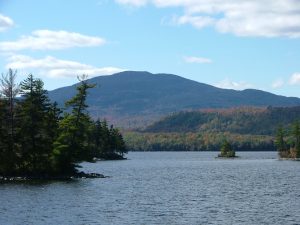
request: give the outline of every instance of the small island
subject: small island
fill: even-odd
[[[299,121],[295,121],[291,126],[285,129],[281,126],[277,129],[277,133],[275,141],[275,145],[276,145],[278,151],[279,159],[284,160],[293,160],[300,161],[300,123]]]
[[[221,151],[219,155],[218,154],[218,158],[235,158],[237,157],[234,150],[233,149],[231,144],[226,140],[225,139],[221,147]]]
[[[95,85],[88,83],[86,74],[78,77],[80,83],[76,85],[77,92],[74,97],[65,103],[65,108],[64,112],[59,108],[56,102],[51,102],[44,87],[44,82],[40,79],[34,78],[31,74],[19,85],[15,83],[16,76],[16,72],[10,69],[8,73],[2,76],[0,80],[0,180],[41,180],[82,178],[102,178],[106,176],[96,173],[87,174],[78,170],[79,164],[84,161],[94,162],[98,159],[125,159],[124,155],[127,151],[123,138],[119,130],[113,127],[108,125],[106,121],[94,120],[88,115],[86,100],[88,93],[88,89],[93,88]]]

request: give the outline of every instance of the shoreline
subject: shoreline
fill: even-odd
[[[0,175],[0,181],[68,181],[78,179],[84,179],[91,178],[89,179],[103,178],[107,178],[110,176],[106,176],[102,174],[96,173],[89,173],[79,172],[74,174],[68,175],[61,175],[53,176],[47,175],[41,176],[43,175],[37,176],[25,176],[27,175],[19,176],[4,176]]]
[[[300,161],[300,158],[283,158],[279,157],[278,160],[283,161]]]
[[[108,178],[111,176],[106,176],[102,174],[98,173],[86,173],[82,171],[78,172],[76,172],[73,174],[52,175],[10,175],[12,176],[5,175],[1,175],[0,173],[0,182],[19,181],[69,181],[77,179],[89,179],[104,178]],[[95,163],[99,161],[114,161],[127,160],[127,158],[122,156],[110,155],[110,157],[96,158],[91,162],[89,163]]]
[[[240,156],[229,157],[223,156],[218,156],[214,158],[217,159],[233,159],[240,158]]]

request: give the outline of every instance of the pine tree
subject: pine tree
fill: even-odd
[[[60,122],[59,127],[59,135],[57,139],[54,144],[54,155],[53,155],[55,167],[62,171],[66,171],[68,173],[73,173],[75,170],[76,163],[88,159],[90,156],[90,151],[88,142],[89,136],[89,130],[91,126],[91,121],[89,116],[86,111],[87,107],[86,101],[87,93],[88,89],[93,88],[95,85],[89,84],[86,79],[88,76],[84,75],[77,78],[82,82],[77,87],[77,94],[73,98],[66,102],[66,107],[71,108],[71,113],[66,113],[64,117]]]
[[[11,160],[10,159],[13,152],[9,150],[10,144],[10,138],[8,134],[8,130],[9,130],[7,117],[8,117],[7,103],[8,102],[1,98],[0,101],[0,174],[6,174],[9,170],[13,170],[14,166],[12,165],[13,161]]]
[[[287,149],[287,145],[284,139],[284,131],[282,126],[279,126],[277,130],[277,132],[275,140],[275,144],[277,148],[279,156],[282,157],[287,157],[288,153]]]
[[[104,156],[108,154],[110,154],[111,150],[110,132],[110,131],[108,127],[108,124],[106,120],[105,120],[101,122],[102,126],[102,156]]]
[[[292,133],[294,138],[295,147],[296,153],[296,158],[300,158],[300,126],[299,121],[296,121],[293,125]]]
[[[110,159],[119,159],[123,158],[124,154],[127,153],[127,150],[122,136],[118,129],[114,128],[112,124],[108,129],[108,125],[106,120],[102,121],[102,123],[99,119],[95,122],[94,122],[92,134],[93,144],[93,157],[99,158]]]
[[[92,135],[91,136],[93,144],[93,148],[92,153],[93,151],[93,156],[97,158],[100,158],[101,154],[103,151],[103,142],[104,142],[103,138],[103,134],[104,134],[101,121],[98,119],[93,125]]]
[[[15,73],[10,69],[7,76],[2,75],[0,95],[0,176],[32,176],[40,177],[72,175],[77,172],[76,167],[77,163],[85,160],[89,160],[95,157],[107,156],[117,154],[122,155],[126,150],[124,141],[119,131],[112,126],[109,129],[106,121],[101,122],[100,120],[93,122],[87,112],[86,98],[88,89],[94,87],[94,85],[88,84],[85,75],[79,78],[81,82],[77,89],[77,94],[65,104],[71,110],[62,117],[61,110],[57,107],[57,103],[51,104],[44,86],[42,80],[34,78],[31,74],[20,84],[20,90],[21,96],[18,102],[15,99],[19,89],[15,82]]]
[[[24,171],[30,174],[44,174],[51,170],[50,156],[52,152],[52,139],[53,131],[49,129],[48,124],[50,105],[46,90],[43,87],[43,83],[40,79],[36,79],[30,74],[27,79],[21,83],[20,87],[21,87],[22,100],[20,104],[21,108],[19,113],[20,119],[20,125],[19,136],[21,147],[22,160],[21,165]]]
[[[115,142],[116,140],[115,146],[116,144],[115,152],[123,157],[124,157],[124,154],[128,152],[127,149],[125,142],[122,135],[118,129],[115,129],[114,133],[115,137]]]
[[[19,85],[15,82],[17,71],[12,71],[14,70],[10,69],[6,75],[2,74],[1,85],[1,92],[4,97],[7,101],[9,109],[9,123],[10,129],[8,130],[10,138],[10,150],[13,151],[14,137],[14,127],[15,119],[14,121],[15,115],[14,116],[15,113],[14,108],[16,100],[16,97],[19,92]]]
[[[233,149],[231,144],[226,140],[225,139],[221,147],[221,154],[218,156],[223,157],[235,157],[235,151]]]
[[[1,165],[0,172],[5,173],[9,172],[14,173],[16,169],[16,153],[17,151],[15,130],[16,130],[15,126],[16,120],[15,116],[16,112],[15,107],[16,101],[16,97],[19,91],[19,85],[15,81],[17,72],[9,69],[6,75],[2,74],[2,78],[0,80],[0,84],[1,88],[0,91],[1,101],[0,105],[1,109],[0,116],[0,148],[1,153],[0,157]]]
[[[59,109],[56,101],[49,106],[47,117],[47,121],[46,119],[47,125],[47,129],[49,133],[50,142],[53,143],[55,143],[54,142],[58,136],[59,122],[62,118],[61,116],[62,112],[62,111],[60,108]]]

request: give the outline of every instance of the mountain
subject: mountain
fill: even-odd
[[[285,97],[254,89],[248,89],[243,91],[239,91],[219,88],[187,79],[176,75],[166,74],[153,74],[146,72],[127,71],[107,76],[100,76],[88,80],[91,83],[97,84],[97,87],[91,90],[87,100],[89,106],[89,111],[94,118],[99,117],[106,118],[111,122],[124,127],[135,127],[151,123],[162,116],[178,111],[213,108],[226,108],[242,106],[293,106],[300,105],[300,99],[293,97]],[[75,94],[76,85],[60,88],[49,92],[49,95],[52,100],[57,102],[61,105]]]

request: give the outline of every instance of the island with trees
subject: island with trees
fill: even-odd
[[[290,126],[285,129],[281,126],[278,128],[275,141],[275,144],[277,148],[279,157],[281,159],[285,159],[300,160],[300,122],[297,120]]]
[[[80,82],[77,86],[77,94],[66,103],[64,112],[60,109],[56,103],[52,103],[48,97],[42,80],[30,75],[19,85],[16,82],[16,71],[9,69],[8,74],[2,74],[0,96],[0,179],[14,179],[18,177],[20,179],[68,179],[72,177],[104,177],[100,174],[86,174],[78,171],[79,163],[85,161],[94,161],[99,158],[106,159],[122,159],[127,150],[122,136],[119,130],[113,127],[108,125],[106,121],[94,120],[88,115],[86,100],[89,89],[95,86],[88,83],[86,74],[79,77]]]
[[[237,157],[234,150],[233,149],[231,144],[225,139],[221,147],[221,150],[219,156],[218,154],[218,158],[233,158]]]

